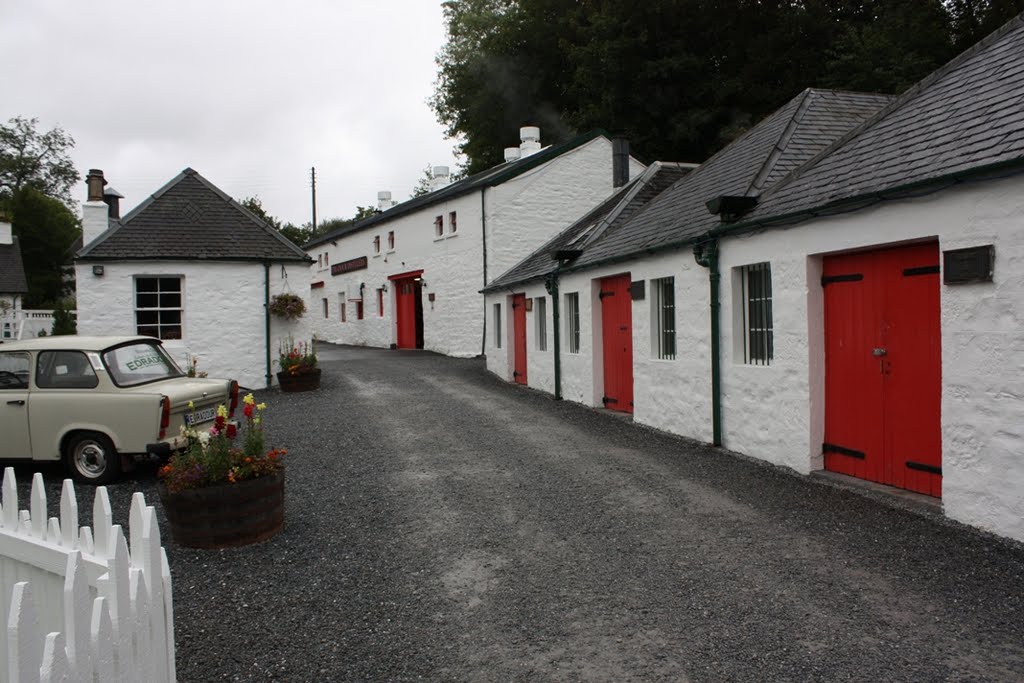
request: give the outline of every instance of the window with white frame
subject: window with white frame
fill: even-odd
[[[387,237],[387,248],[389,252],[395,250],[395,235],[394,231],[389,231]]]
[[[539,296],[534,298],[534,321],[535,325],[536,345],[537,350],[542,351],[547,351],[547,325],[546,302],[546,297]]]
[[[570,293],[565,295],[565,319],[567,346],[568,353],[579,353],[580,347],[580,326],[579,293]]]
[[[768,262],[739,267],[739,301],[742,317],[742,328],[743,360],[746,364],[769,365],[773,358],[773,327],[771,270]]]
[[[449,233],[457,233],[457,212],[452,210],[449,214]]]
[[[182,284],[183,278],[179,276],[170,276],[150,277],[140,276],[135,278],[135,313],[137,334],[168,340],[182,339],[183,297]]]
[[[651,280],[652,354],[655,358],[669,360],[675,359],[676,353],[675,308],[674,283],[674,276]]]
[[[322,300],[323,316],[325,319],[329,318],[329,300],[325,296]]]
[[[347,294],[343,291],[338,294],[339,304],[339,314],[340,322],[347,322],[346,295]]]
[[[435,233],[435,237],[443,237],[443,216],[439,215],[435,217],[434,225]]]
[[[375,255],[379,255],[381,252],[381,240],[380,235],[376,235],[373,239],[373,251]]]
[[[494,344],[496,349],[502,348],[502,329],[501,306],[500,302],[493,305],[494,333]]]

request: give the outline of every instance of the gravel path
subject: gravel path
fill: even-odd
[[[271,443],[289,448],[286,531],[269,542],[241,549],[197,552],[174,546],[163,528],[174,580],[179,681],[1024,681],[1024,547],[787,473],[501,382],[484,372],[481,363],[424,354],[325,346],[323,388],[307,395],[265,392]],[[116,515],[125,520],[132,491],[143,490],[163,521],[152,468],[142,468],[110,492]],[[59,488],[60,470],[45,467],[54,506]],[[18,468],[26,492],[31,468]]]

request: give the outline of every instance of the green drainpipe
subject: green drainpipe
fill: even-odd
[[[721,385],[720,346],[720,279],[718,245],[717,240],[712,240],[707,242],[695,244],[693,251],[696,262],[701,266],[709,269],[711,331],[711,370],[712,392],[713,446],[722,446]]]
[[[481,213],[482,247],[483,281],[483,287],[486,287],[488,283],[487,274],[487,242],[486,223],[485,200],[485,194],[486,188],[481,188]],[[481,351],[481,356],[486,355],[487,323],[488,313],[486,296],[483,296],[483,329]]]
[[[552,299],[553,342],[554,364],[554,397],[557,401],[562,399],[561,384],[560,341],[559,272],[560,262],[554,270],[545,277],[545,287]]]
[[[269,308],[270,298],[270,261],[264,263],[265,277],[264,297],[265,317],[265,366],[266,372],[265,376],[266,388],[270,389],[272,385],[271,362],[271,316]]]

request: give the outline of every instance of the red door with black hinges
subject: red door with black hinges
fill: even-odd
[[[633,413],[632,324],[632,307],[630,291],[630,274],[601,279],[599,296],[602,316],[603,364],[604,376],[604,394],[602,400],[604,407],[612,410]]]
[[[526,319],[526,299],[525,294],[517,294],[512,296],[513,328],[513,349],[514,363],[513,378],[515,382],[524,385],[528,384],[527,371]]]
[[[825,440],[823,447],[825,469],[938,497],[941,497],[941,345],[938,244],[929,244],[825,257],[823,264],[825,331]]]

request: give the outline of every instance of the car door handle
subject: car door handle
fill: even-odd
[[[25,405],[25,400],[12,400],[7,402],[8,405]]]

